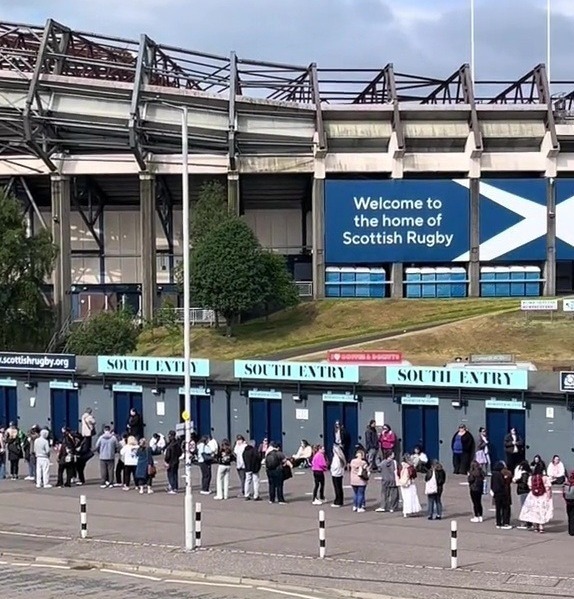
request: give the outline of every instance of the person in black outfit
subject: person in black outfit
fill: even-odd
[[[75,463],[75,472],[77,479],[77,485],[84,485],[86,481],[85,478],[85,468],[88,461],[95,455],[91,449],[92,441],[91,437],[84,437],[78,434],[74,436],[76,458]]]
[[[477,461],[472,461],[470,467],[468,478],[469,490],[472,503],[474,516],[471,520],[471,522],[483,522],[483,514],[482,497],[484,490],[485,474],[480,465]]]
[[[365,432],[365,446],[367,462],[372,472],[377,470],[377,460],[376,460],[379,448],[378,434],[376,428],[376,420],[371,420],[368,425]]]
[[[181,442],[177,439],[175,431],[171,430],[168,433],[166,448],[164,454],[164,461],[166,466],[168,483],[168,493],[173,494],[177,493],[179,486],[179,479],[178,474],[179,464],[182,453],[182,447]]]
[[[496,514],[496,524],[497,528],[508,529],[513,528],[510,526],[511,508],[511,490],[512,474],[507,468],[504,462],[498,462],[493,469],[491,480],[491,490],[494,498]]]
[[[474,439],[472,435],[464,424],[461,424],[452,439],[451,447],[453,454],[453,473],[456,475],[467,475],[469,470],[471,461],[474,454],[475,444]]]
[[[566,507],[568,523],[568,533],[570,536],[574,536],[574,472],[571,472],[569,477],[564,486],[563,495],[566,503]]]
[[[245,475],[246,475],[244,492],[245,500],[249,500],[260,501],[259,489],[260,487],[260,478],[259,474],[262,466],[263,457],[256,447],[255,445],[255,441],[251,440],[246,447],[243,454],[243,458],[245,466]]]
[[[344,424],[336,420],[334,430],[334,442],[338,444],[344,452],[347,463],[351,462],[350,461],[350,454],[353,449],[355,449],[351,447],[351,436],[344,426]]]
[[[525,445],[523,440],[515,428],[511,428],[509,433],[505,436],[504,443],[506,458],[506,465],[511,472],[514,472],[517,465],[525,459]]]
[[[142,417],[135,408],[131,408],[130,413],[127,424],[127,431],[130,436],[134,436],[138,440],[144,437],[144,425]]]
[[[75,472],[76,446],[75,440],[69,428],[64,428],[63,432],[57,460],[58,464],[57,480],[56,487],[70,487]],[[64,473],[66,476],[66,481],[64,484]]]
[[[283,468],[286,462],[286,456],[277,448],[276,444],[273,444],[265,459],[265,465],[267,473],[269,492],[269,503],[274,503],[277,498],[278,504],[285,504],[284,493],[284,485]]]

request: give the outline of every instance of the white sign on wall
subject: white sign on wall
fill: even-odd
[[[376,411],[374,415],[375,417],[375,424],[377,427],[381,427],[385,425],[385,413],[380,411]]]
[[[296,413],[295,414],[296,420],[309,420],[309,410],[307,409],[296,409]]]
[[[538,300],[522,300],[520,305],[521,311],[558,311],[558,300],[536,299]]]
[[[564,299],[563,302],[563,311],[566,312],[574,312],[574,299]]]

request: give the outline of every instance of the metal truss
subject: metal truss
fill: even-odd
[[[26,218],[29,225],[30,233],[34,235],[34,215],[36,216],[41,227],[46,229],[47,225],[44,218],[25,178],[21,176],[10,177],[10,178],[3,182],[4,191],[19,200],[22,206]]]
[[[155,176],[156,192],[156,211],[159,217],[160,223],[168,245],[168,253],[169,275],[170,284],[174,282],[174,269],[175,265],[174,248],[174,234],[173,211],[174,202],[171,192],[164,176]]]
[[[244,59],[232,52],[229,56],[219,56],[157,43],[146,35],[134,40],[75,31],[51,19],[42,27],[0,22],[0,79],[7,88],[21,90],[25,96],[24,106],[0,105],[0,156],[28,153],[40,158],[51,172],[56,170],[54,154],[113,152],[131,152],[143,171],[149,153],[176,152],[178,131],[167,126],[161,129],[146,120],[146,103],[171,90],[188,90],[200,96],[184,96],[172,101],[193,103],[195,97],[206,95],[218,100],[228,113],[228,133],[226,141],[198,132],[191,151],[227,153],[231,172],[237,169],[237,106],[244,96],[282,103],[281,111],[289,117],[291,105],[313,107],[316,117],[315,150],[324,151],[327,145],[323,122],[323,105],[328,104],[388,104],[393,106],[393,123],[399,146],[403,144],[400,117],[400,104],[463,104],[471,107],[470,125],[480,146],[476,103],[507,104],[540,104],[548,107],[547,126],[553,136],[553,116],[545,70],[541,64],[516,82],[473,81],[467,64],[447,78],[426,77],[399,72],[390,64],[381,70],[363,69],[323,69],[314,64],[298,66]],[[78,118],[76,123],[53,114],[45,99],[55,80],[60,87],[75,85],[105,97],[130,99],[130,112],[128,123],[118,118]],[[109,85],[104,88],[94,85],[97,81],[129,85]],[[574,104],[574,92],[565,101]],[[474,97],[474,88],[484,92]]]

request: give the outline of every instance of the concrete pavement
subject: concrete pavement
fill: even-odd
[[[482,524],[470,524],[470,505],[467,486],[459,484],[464,479],[449,477],[444,497],[446,512],[444,521],[430,522],[422,516],[404,519],[400,514],[381,514],[373,512],[379,493],[380,481],[372,480],[367,493],[369,512],[355,515],[348,507],[333,510],[327,503],[327,560],[318,561],[318,507],[310,505],[311,478],[309,472],[302,471],[286,484],[288,505],[283,506],[232,499],[225,502],[214,501],[211,496],[194,496],[203,505],[203,543],[205,550],[192,555],[183,554],[177,549],[182,540],[183,496],[171,496],[158,492],[150,496],[116,490],[102,490],[95,484],[80,488],[37,490],[30,483],[6,481],[0,482],[0,548],[4,551],[25,551],[33,554],[179,569],[241,577],[267,578],[278,583],[379,593],[393,591],[405,597],[428,597],[427,589],[441,589],[441,597],[448,597],[448,592],[465,588],[465,597],[504,596],[514,592],[539,597],[574,597],[574,578],[570,556],[574,540],[565,533],[565,513],[562,497],[555,496],[555,520],[544,535],[519,530],[501,531],[495,529],[489,498],[485,498],[487,520]],[[450,541],[450,517],[459,522],[460,571],[449,571]],[[79,542],[79,494],[87,494],[90,542]]]

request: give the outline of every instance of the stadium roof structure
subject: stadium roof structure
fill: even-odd
[[[52,171],[56,170],[51,157],[55,153],[122,151],[130,149],[144,168],[146,152],[176,153],[178,124],[160,129],[147,118],[142,106],[157,98],[177,104],[185,102],[215,110],[229,119],[229,129],[233,132],[238,102],[251,103],[255,112],[264,101],[283,116],[300,113],[302,107],[313,111],[320,146],[325,136],[322,113],[334,109],[357,110],[367,105],[387,106],[396,116],[404,105],[469,105],[476,120],[476,104],[537,106],[553,120],[554,100],[551,96],[544,65],[539,65],[515,81],[473,81],[469,65],[463,65],[446,79],[402,73],[389,63],[382,69],[347,69],[323,68],[314,63],[302,67],[245,59],[232,52],[227,56],[218,56],[157,43],[146,35],[134,40],[76,31],[49,18],[44,27],[0,22],[0,91],[11,90],[0,94],[0,161],[11,155],[30,154],[40,158]],[[102,116],[78,122],[75,114],[50,104],[49,93],[73,86],[78,97],[129,99],[129,119]],[[229,151],[234,138],[216,139],[207,134],[197,142],[202,151],[220,153]],[[566,111],[574,109],[573,91],[560,97],[560,108]],[[23,102],[14,102],[15,94],[19,94]],[[177,94],[188,97],[180,103]]]

